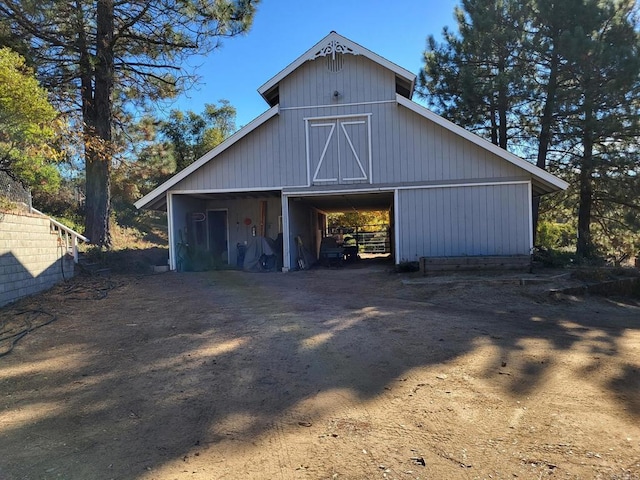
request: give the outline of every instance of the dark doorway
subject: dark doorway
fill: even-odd
[[[227,225],[227,210],[207,210],[208,236],[208,240],[209,250],[214,257],[228,264]]]

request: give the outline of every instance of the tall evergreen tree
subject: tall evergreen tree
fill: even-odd
[[[613,232],[613,217],[617,225],[630,225],[640,208],[636,191],[639,165],[637,151],[640,77],[638,19],[634,13],[635,3],[631,0],[529,0],[470,0],[463,2],[457,16],[460,34],[454,35],[445,30],[442,45],[429,36],[424,68],[420,76],[420,91],[441,114],[479,133],[502,147],[509,146],[526,155],[541,168],[546,169],[551,164],[577,185],[577,255],[583,258],[591,257],[597,252],[590,228],[595,222],[600,232]],[[504,14],[502,18],[519,18],[521,35],[509,34],[501,35],[501,23],[495,23],[496,35],[489,19],[492,11],[522,13],[526,18]],[[473,58],[507,59],[511,76],[502,76],[499,61],[490,69],[479,69]],[[502,140],[505,130],[499,126],[504,118],[513,120],[507,124],[508,137],[520,141],[510,146]],[[501,101],[501,78],[511,79],[506,101]],[[496,114],[496,106],[506,107],[506,114]],[[485,81],[484,71],[494,73],[490,82]],[[534,219],[537,218],[538,202],[534,201]],[[515,52],[510,56],[503,56],[506,51]],[[493,97],[487,97],[486,91],[493,92]]]
[[[511,137],[519,132],[519,111],[527,105],[526,69],[529,65],[525,57],[524,43],[525,23],[529,16],[529,3],[504,0],[462,0],[462,6],[455,9],[458,33],[453,33],[447,27],[443,31],[444,42],[440,44],[430,35],[424,57],[425,67],[420,71],[418,93],[447,118],[488,137],[494,144],[506,149]]]
[[[531,30],[524,48],[529,52],[528,57],[533,65],[533,82],[528,82],[531,86],[530,95],[530,105],[532,111],[524,113],[534,119],[528,123],[535,154],[535,164],[542,169],[547,171],[550,147],[559,143],[558,126],[561,121],[559,107],[566,95],[570,95],[570,89],[573,79],[564,54],[578,29],[576,17],[582,9],[583,0],[566,0],[559,2],[555,0],[534,0],[532,7]],[[534,243],[537,232],[540,204],[540,197],[535,197],[532,204]]]
[[[639,138],[638,122],[640,113],[637,100],[640,89],[640,39],[637,28],[638,21],[634,14],[635,2],[631,0],[600,2],[593,0],[586,0],[578,17],[577,31],[566,51],[566,59],[574,80],[572,87],[574,93],[562,107],[565,120],[560,126],[567,145],[574,149],[571,166],[578,171],[578,224],[577,255],[582,258],[590,258],[597,254],[591,231],[594,205],[598,202],[596,191],[607,183],[603,181],[612,177],[622,180],[620,166],[626,164],[627,172],[638,166],[637,145],[630,144],[630,140]],[[608,197],[609,202],[619,202],[614,189]],[[628,204],[640,210],[640,204],[635,196]]]
[[[86,235],[97,245],[110,246],[109,222],[110,200],[109,172],[114,151],[113,134],[114,123],[123,108],[130,102],[142,103],[171,96],[184,87],[189,76],[181,67],[188,55],[208,52],[217,47],[221,38],[245,32],[250,27],[257,0],[218,0],[212,3],[192,0],[76,0],[69,2],[50,0],[4,0],[0,5],[0,23],[7,25],[13,35],[27,40],[31,48],[30,56],[37,66],[40,78],[67,111],[74,106],[80,111],[84,134],[84,153],[86,173]]]

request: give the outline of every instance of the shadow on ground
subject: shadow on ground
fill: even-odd
[[[24,339],[12,355],[0,359],[0,452],[0,478],[23,479],[134,479],[191,453],[195,448],[232,440],[253,441],[270,430],[279,419],[310,423],[323,412],[302,409],[301,404],[327,392],[346,391],[363,402],[378,396],[414,368],[447,364],[483,345],[499,352],[486,360],[486,376],[504,370],[503,393],[519,399],[540,388],[555,358],[535,355],[528,346],[532,342],[547,342],[553,351],[589,348],[592,364],[583,365],[585,376],[619,356],[618,340],[628,331],[640,329],[636,309],[607,302],[594,303],[599,310],[586,310],[575,300],[551,300],[547,297],[498,296],[474,298],[471,286],[456,284],[402,285],[400,277],[383,268],[326,270],[271,275],[224,272],[113,278],[119,286],[101,300],[90,291],[70,297],[63,287],[14,308],[46,308],[56,312],[60,320]],[[601,386],[615,392],[619,407],[640,421],[640,376],[637,365],[627,362]],[[11,317],[12,309],[1,312],[5,321]]]

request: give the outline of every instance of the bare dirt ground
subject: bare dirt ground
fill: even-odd
[[[235,271],[78,280],[0,311],[5,326],[20,319],[42,322],[33,310],[41,309],[56,315],[58,320],[26,335],[9,355],[0,357],[0,479],[156,480],[191,479],[510,479],[640,479],[640,306],[637,301],[548,295],[548,289],[568,283],[565,276],[544,284],[520,285],[517,280],[529,274],[445,275],[434,277],[391,273],[388,267],[378,265],[351,269],[315,270],[285,274],[249,274]]]

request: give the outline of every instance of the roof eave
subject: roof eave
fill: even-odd
[[[397,103],[432,121],[444,128],[468,140],[486,150],[521,168],[535,177],[537,185],[546,186],[544,193],[551,193],[555,191],[564,190],[568,188],[569,184],[563,180],[519,157],[495,145],[490,142],[436,114],[430,110],[400,95],[396,95]]]
[[[153,208],[162,205],[162,201],[158,202],[161,196],[164,196],[168,190],[195,171],[237,142],[251,132],[266,122],[279,113],[279,105],[275,105],[269,109],[232,135],[216,147],[205,154],[193,163],[181,171],[149,193],[134,203],[136,209],[149,208]]]
[[[351,54],[358,55],[362,55],[376,63],[394,72],[398,78],[399,77],[405,80],[411,85],[409,98],[412,96],[416,78],[416,75],[379,55],[346,38],[335,32],[330,33],[273,77],[258,88],[258,92],[269,104],[268,93],[275,87],[286,77],[306,62],[317,58],[317,51],[332,41],[340,41],[341,44],[351,49]]]

